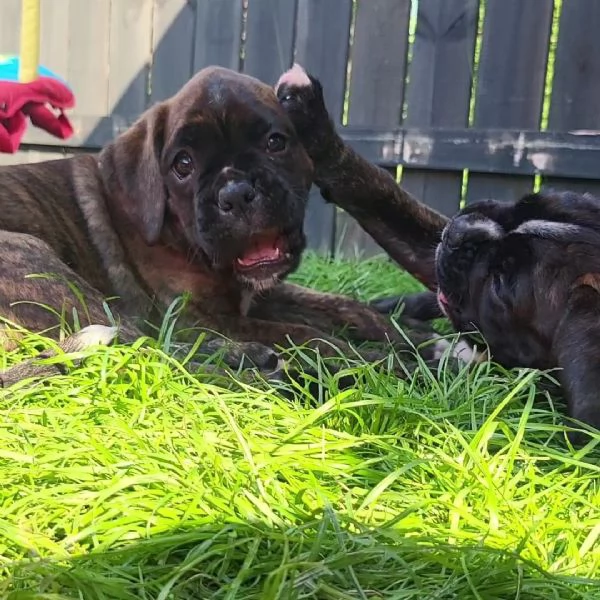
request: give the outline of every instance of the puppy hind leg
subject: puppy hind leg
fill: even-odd
[[[1,231],[0,239],[0,317],[13,322],[28,331],[42,334],[59,341],[59,347],[66,352],[75,352],[94,345],[110,343],[118,335],[124,341],[131,341],[142,334],[128,322],[115,326],[106,310],[103,294],[63,263],[46,243],[30,235]],[[27,377],[53,375],[60,371],[60,366],[39,364],[36,358],[49,358],[54,352],[45,352],[40,356],[16,365],[0,374],[0,383],[5,387]],[[61,328],[73,333],[61,340]],[[10,340],[6,335],[3,346],[7,347]],[[74,332],[82,326],[82,330]]]
[[[35,377],[44,378],[65,373],[62,365],[58,363],[45,364],[38,361],[57,355],[54,351],[50,350],[41,353],[35,358],[26,360],[4,371],[0,371],[0,387],[9,387],[22,380]],[[69,353],[82,351],[93,346],[110,344],[117,337],[118,328],[102,325],[90,325],[69,336],[58,345],[62,352]]]

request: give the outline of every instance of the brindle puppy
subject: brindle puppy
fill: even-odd
[[[150,108],[139,120],[100,152],[99,156],[79,155],[69,159],[0,168],[0,315],[30,330],[56,333],[56,315],[40,307],[45,304],[70,319],[75,309],[84,323],[110,325],[103,303],[106,297],[117,297],[111,308],[120,321],[121,338],[128,341],[143,333],[145,320],[160,321],[168,305],[179,295],[188,291],[192,298],[180,325],[215,331],[243,344],[231,349],[230,363],[245,354],[259,367],[270,369],[278,362],[272,347],[310,343],[324,355],[335,354],[331,344],[349,353],[349,347],[331,335],[337,328],[346,327],[352,339],[372,341],[396,340],[400,348],[407,348],[394,326],[372,308],[346,298],[318,293],[279,282],[298,266],[305,243],[303,227],[307,194],[313,178],[312,164],[290,120],[271,88],[255,79],[221,68],[204,68],[173,97]],[[95,328],[68,341],[71,348],[112,337],[114,332]],[[27,363],[3,376],[5,385],[33,372]],[[55,273],[55,278],[27,278],[31,273]],[[82,306],[71,285],[80,290],[88,308]],[[431,336],[415,336],[416,343]]]

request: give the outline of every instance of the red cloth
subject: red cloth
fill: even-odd
[[[0,80],[0,152],[7,153],[15,153],[19,147],[27,126],[27,117],[31,120],[32,124],[61,139],[68,139],[73,133],[73,128],[63,110],[73,107],[75,103],[74,95],[64,83],[49,77],[40,76],[37,80],[26,83],[22,83],[4,80]]]

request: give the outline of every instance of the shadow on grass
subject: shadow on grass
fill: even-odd
[[[328,510],[323,516],[280,528],[242,522],[205,524],[153,536],[142,542],[125,544],[109,552],[92,552],[84,557],[63,562],[32,561],[6,569],[5,596],[6,600],[78,598],[89,600],[119,599],[278,598],[287,600],[297,598],[337,599],[342,598],[464,599],[477,598],[505,600],[509,598],[546,599],[598,598],[600,582],[566,577],[551,576],[514,554],[481,546],[451,545],[438,541],[406,536],[392,528],[371,529],[343,518]]]
[[[349,372],[323,377],[323,395],[317,405],[302,386],[287,388],[288,400],[274,386],[218,385],[188,373],[156,348],[113,347],[91,355],[77,371],[41,386],[4,392],[0,452],[3,471],[0,516],[3,579],[0,590],[7,600],[112,599],[280,598],[509,599],[593,599],[600,595],[600,581],[585,580],[597,573],[597,467],[591,453],[566,451],[555,413],[534,403],[539,373],[501,374],[484,364],[474,372],[436,376],[421,368],[406,382],[368,365],[351,367],[361,379],[353,389],[338,389],[337,382]]]

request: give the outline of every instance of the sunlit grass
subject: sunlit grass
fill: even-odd
[[[268,385],[223,384],[200,374],[191,374],[157,344],[141,343],[133,347],[116,346],[93,353],[68,376],[3,391],[0,442],[0,597],[12,599],[93,599],[365,599],[599,599],[600,471],[596,436],[584,450],[568,449],[562,417],[548,396],[535,392],[543,375],[527,370],[507,373],[485,364],[472,371],[435,376],[421,366],[409,381],[401,381],[369,365],[358,366],[364,383],[354,389],[338,389],[336,376],[323,375],[323,394],[317,403],[301,385],[286,394]],[[321,288],[339,290],[364,299],[419,287],[386,261],[330,263],[309,255],[295,279]],[[32,352],[27,346],[7,359],[12,362]]]

